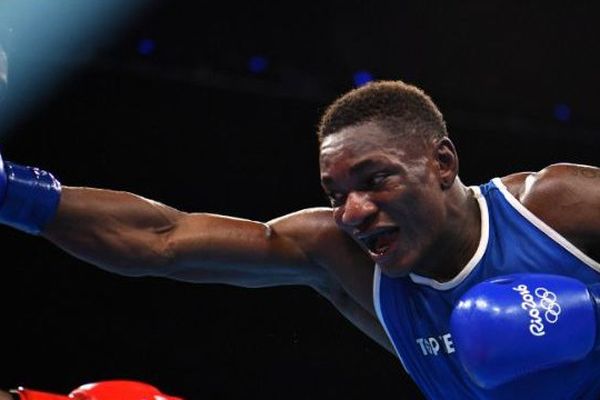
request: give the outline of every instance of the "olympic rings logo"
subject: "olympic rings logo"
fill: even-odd
[[[520,284],[511,289],[520,293],[522,299],[521,308],[527,312],[529,317],[529,330],[532,335],[540,337],[545,335],[545,327],[542,319],[541,312],[544,312],[543,317],[548,323],[553,324],[557,322],[561,311],[561,307],[558,301],[557,295],[553,292],[543,287],[539,287],[534,290],[535,297],[531,293],[526,285]],[[536,296],[539,301],[539,309],[535,298]]]
[[[544,316],[547,322],[552,324],[556,323],[561,312],[561,306],[557,301],[557,297],[554,292],[550,291],[543,287],[535,288],[534,294],[540,299],[539,303],[540,307],[546,310]]]

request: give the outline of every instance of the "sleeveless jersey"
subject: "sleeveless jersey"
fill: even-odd
[[[375,265],[374,284],[374,304],[379,319],[385,329],[404,368],[420,388],[425,397],[431,399],[509,399],[532,398],[545,400],[556,399],[600,399],[600,352],[596,352],[577,362],[528,375],[493,389],[483,389],[473,382],[459,363],[449,328],[449,319],[453,306],[467,289],[486,279],[513,273],[546,273],[569,276],[588,284],[600,282],[600,263],[590,258],[524,207],[506,188],[498,177],[486,184],[472,187],[481,210],[481,235],[478,247],[472,258],[458,275],[448,282],[440,282],[414,274],[401,278],[391,278],[382,274],[379,267]]]

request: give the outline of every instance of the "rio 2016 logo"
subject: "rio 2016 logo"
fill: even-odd
[[[521,308],[526,311],[530,317],[529,331],[535,336],[542,336],[546,334],[545,329],[541,314],[542,312],[546,322],[553,324],[558,321],[561,309],[558,299],[555,293],[543,287],[535,288],[533,296],[526,285],[521,284],[511,289],[518,291],[522,298]],[[536,305],[536,299],[540,301]]]

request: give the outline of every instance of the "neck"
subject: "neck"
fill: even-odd
[[[473,192],[460,181],[457,176],[455,183],[449,190],[448,197],[448,211],[446,228],[432,244],[431,256],[422,265],[427,267],[420,271],[414,271],[420,275],[434,279],[440,282],[448,281],[456,277],[474,255],[478,247],[481,233],[481,217],[478,203]]]

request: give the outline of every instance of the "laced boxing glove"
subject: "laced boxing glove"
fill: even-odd
[[[450,328],[458,357],[465,369],[476,383],[485,388],[493,388],[527,374],[582,359],[598,347],[598,329],[600,321],[600,285],[587,286],[578,280],[563,276],[544,274],[515,274],[484,281],[465,292],[453,310],[450,321]]]
[[[136,381],[120,380],[113,380],[94,383],[85,384],[72,391],[68,396],[60,395],[20,388],[12,393],[18,395],[19,400],[184,400],[181,398],[172,396],[162,393],[155,387],[146,383]]]
[[[29,167],[3,161],[0,154],[0,222],[25,232],[36,235],[40,233],[45,226],[55,214],[58,207],[61,191],[61,186],[58,180],[51,174],[37,168]]]

